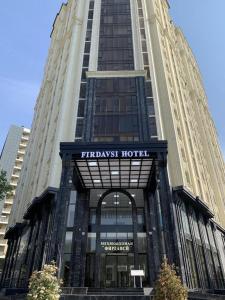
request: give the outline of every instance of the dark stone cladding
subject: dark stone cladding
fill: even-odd
[[[138,116],[139,142],[146,142],[151,141],[150,136],[152,135],[149,124],[148,109],[146,100],[145,81],[144,77],[135,77],[136,91],[135,93],[137,98],[137,112]],[[96,96],[102,90],[96,91],[96,86],[97,82],[102,80],[106,80],[106,78],[92,78],[87,80],[87,92],[86,96],[87,100],[85,111],[84,137],[84,142],[91,142],[93,137],[94,111],[95,100]],[[115,96],[116,92],[115,90],[112,94],[107,94],[107,97],[111,97]],[[109,78],[112,80],[121,80],[121,78]],[[124,79],[130,79],[125,77],[124,77]],[[138,142],[136,145],[140,144]],[[126,91],[129,93],[129,90]]]
[[[188,189],[182,186],[173,187],[173,197],[174,207],[173,211],[174,215],[176,236],[176,243],[180,261],[180,273],[184,283],[192,290],[210,290],[213,292],[218,289],[222,293],[225,288],[225,275],[223,267],[223,260],[221,256],[225,249],[220,247],[224,244],[224,229],[217,225],[213,219],[214,215],[207,206],[207,205],[200,200],[199,197],[194,197]]]
[[[154,161],[157,160],[157,166],[155,163],[149,178],[149,183],[144,192],[145,214],[146,220],[147,244],[149,282],[149,286],[153,286],[155,280],[163,257],[166,255],[171,263],[177,261],[174,243],[173,229],[172,224],[173,224],[171,210],[172,212],[172,201],[168,179],[167,170],[167,141],[160,141],[150,140],[150,143],[121,143],[117,144],[91,143],[61,143],[60,148],[60,154],[62,158],[63,169],[62,173],[61,190],[58,200],[58,206],[56,212],[58,217],[55,229],[55,236],[56,244],[61,246],[59,251],[63,251],[63,246],[66,232],[65,219],[68,213],[69,195],[67,192],[70,190],[69,184],[71,177],[77,188],[82,185],[77,182],[76,178],[79,174],[74,173],[74,164],[76,159],[80,159],[81,151],[95,151],[100,149],[101,151],[126,150],[147,150],[150,156]],[[87,191],[80,189],[77,201],[77,210],[75,228],[73,241],[74,247],[73,253],[71,259],[71,272],[70,285],[76,287],[80,287],[84,286],[85,275],[86,239],[82,232],[87,232],[87,209],[88,197]],[[96,280],[95,286],[98,287],[100,281]],[[61,258],[62,252],[59,256]]]
[[[74,186],[77,177],[74,162],[79,159],[82,151],[142,150],[146,148],[154,162],[149,178],[149,182],[144,191],[145,224],[147,235],[147,253],[149,281],[149,286],[153,286],[163,257],[167,256],[170,263],[175,263],[179,268],[179,272],[183,281],[190,288],[196,288],[200,290],[217,290],[220,294],[224,288],[224,274],[221,267],[223,263],[219,251],[219,245],[216,238],[216,230],[224,237],[224,230],[213,221],[213,214],[210,210],[198,197],[194,197],[185,187],[181,186],[173,188],[172,192],[169,184],[167,170],[167,141],[151,141],[147,143],[121,143],[117,144],[91,143],[60,143],[60,153],[62,160],[62,172],[60,189],[48,188],[41,196],[34,199],[24,216],[24,222],[9,229],[6,234],[8,241],[8,250],[2,277],[2,285],[12,291],[27,288],[28,279],[34,269],[40,269],[44,258],[45,263],[55,259],[59,265],[63,252],[70,195],[70,191]],[[76,212],[74,228],[73,251],[71,258],[71,266],[70,287],[85,288],[85,271],[87,240],[85,236],[88,231],[89,192],[85,188],[77,192]],[[65,294],[61,299],[103,299],[102,295],[91,295],[84,291],[83,295],[78,296]],[[27,234],[28,238],[24,254],[20,258],[20,242]],[[198,282],[193,282],[193,270],[189,269],[190,259],[194,259],[193,263],[196,267],[196,274]],[[199,241],[194,217],[195,213],[200,231],[201,243]],[[146,299],[139,295],[134,298],[126,298],[117,294],[116,299]],[[190,228],[190,236],[186,233],[184,223],[186,218]],[[210,249],[205,239],[205,233],[210,239]],[[193,257],[190,256],[189,248],[190,242],[193,250]],[[104,299],[113,299],[105,294]],[[26,273],[21,273],[25,266],[26,266]],[[186,217],[182,215],[185,207]],[[203,261],[209,262],[204,267]]]
[[[47,261],[51,247],[51,233],[53,225],[54,213],[54,207],[58,189],[49,187],[38,197],[34,198],[31,204],[28,208],[25,214],[23,223],[18,223],[7,231],[5,237],[8,241],[8,247],[0,284],[6,288],[19,289],[27,288],[29,278],[33,270],[41,268],[44,255]]]

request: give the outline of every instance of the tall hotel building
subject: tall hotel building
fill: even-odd
[[[2,170],[6,172],[6,179],[10,184],[12,188],[12,192],[3,199],[0,203],[0,260],[4,259],[6,254],[7,246],[7,240],[3,239],[6,232],[13,203],[13,200],[18,183],[21,171],[23,161],[30,134],[30,130],[26,128],[12,125],[9,130],[0,157],[0,171]]]
[[[168,13],[169,3],[165,0],[69,0],[67,4],[63,4],[55,20],[51,37],[51,44],[43,81],[36,105],[30,140],[15,200],[10,227],[6,234],[8,241],[8,250],[2,277],[2,286],[8,288],[26,288],[30,274],[53,259],[57,261],[59,273],[70,292],[79,293],[116,292],[134,287],[134,279],[131,275],[131,270],[144,270],[143,287],[153,287],[163,258],[167,257],[170,263],[176,263],[183,282],[190,290],[221,290],[225,288],[225,184],[225,166],[218,142],[215,127],[207,106],[207,101],[197,63],[180,29],[174,26]],[[136,285],[140,291],[141,279],[136,277]]]

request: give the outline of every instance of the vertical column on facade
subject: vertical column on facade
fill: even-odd
[[[41,269],[42,265],[43,243],[45,243],[45,237],[47,229],[48,224],[48,220],[49,210],[46,206],[47,205],[42,205],[42,206],[39,211],[40,216],[40,227],[37,239],[38,243],[37,243],[35,252],[33,269],[37,270]]]
[[[147,109],[146,99],[145,92],[145,81],[144,77],[137,77],[136,80],[137,89],[138,103],[139,129],[140,133],[140,140],[144,142],[146,142],[150,140],[150,134],[148,118]]]
[[[15,246],[17,241],[16,241],[14,237],[11,237],[11,246],[9,258],[7,266],[5,273],[4,280],[4,287],[8,287],[9,285],[10,272],[12,265],[13,258],[15,251]]]
[[[98,206],[96,210],[96,224],[97,228],[96,235],[96,246],[95,263],[95,281],[94,283],[95,287],[100,287],[100,285],[101,275],[99,271],[100,269],[100,254],[101,256],[100,250],[98,246],[100,241],[100,234],[101,216],[101,203],[99,199],[99,203]]]
[[[91,142],[92,134],[92,126],[94,101],[95,85],[96,80],[94,79],[89,79],[87,82],[87,88],[86,97],[87,101],[86,102],[85,114],[84,135],[84,141],[89,142]]]
[[[179,228],[179,233],[181,245],[181,250],[182,254],[181,255],[183,259],[185,273],[184,271],[184,278],[182,278],[183,280],[189,288],[192,288],[192,279],[191,268],[189,260],[188,251],[186,245],[186,241],[184,229],[183,224],[183,219],[181,211],[182,202],[178,196],[176,194],[175,198],[176,204],[176,209],[177,217]]]
[[[52,236],[52,257],[56,262],[59,267],[59,271],[62,275],[62,261],[64,250],[64,244],[66,232],[66,227],[68,210],[70,198],[70,193],[73,185],[72,182],[72,175],[73,171],[72,158],[71,154],[63,153],[62,158],[62,170],[59,194],[57,200],[56,206],[56,210],[54,224],[54,228]]]
[[[85,275],[86,259],[87,237],[88,230],[89,208],[89,199],[88,194],[83,192],[84,193],[78,193],[77,195],[75,219],[73,240],[72,245],[71,268],[72,272],[71,273],[71,286],[80,287],[84,287],[85,283]]]
[[[13,287],[14,279],[13,274],[14,276],[15,267],[18,253],[20,242],[20,235],[19,237],[17,231],[15,234],[15,243],[12,257],[10,266],[8,275],[10,279],[9,286],[9,287]]]
[[[216,288],[220,289],[222,286],[220,281],[222,276],[222,271],[220,266],[220,269],[218,273],[218,264],[220,264],[220,262],[218,254],[218,248],[214,248],[216,247],[214,235],[211,225],[211,223],[209,220],[208,223],[206,225],[206,229],[210,246],[212,260],[214,273],[213,284],[214,284],[214,288]],[[212,238],[213,240],[210,239]]]
[[[215,224],[213,222],[212,227],[213,225],[212,231],[215,244],[217,252],[218,260],[220,267],[220,272],[219,277],[220,275],[219,282],[219,286],[220,290],[222,287],[224,290],[225,284],[225,275],[224,271],[222,267],[222,260],[219,249],[218,241],[216,235],[216,231],[217,229]]]
[[[32,225],[30,226],[33,226],[32,235],[30,241],[30,248],[28,253],[27,262],[28,269],[27,276],[27,282],[32,273],[34,264],[34,260],[36,248],[37,245],[36,244],[39,231],[40,223],[40,221],[36,216],[34,220],[32,220]]]
[[[19,275],[19,273],[15,271],[17,271],[17,267],[18,261],[20,257],[19,256],[19,252],[21,244],[22,237],[25,225],[25,223],[21,224],[18,224],[18,228],[16,233],[17,239],[17,246],[16,253],[14,259],[13,267],[12,272],[10,276],[11,276],[11,280],[10,287],[16,288],[17,286]]]
[[[132,209],[133,227],[133,232],[134,250],[134,268],[137,269],[139,268],[139,264],[138,249],[138,239],[137,235],[138,229],[137,210],[134,199],[129,195],[128,196],[132,204]],[[136,278],[136,286],[139,287],[141,286],[140,278]]]
[[[7,249],[6,258],[5,260],[3,269],[1,279],[1,286],[4,287],[5,287],[5,283],[7,272],[8,274],[9,266],[10,262],[12,253],[13,252],[13,248],[14,240],[10,238],[8,240],[8,245]]]
[[[207,233],[205,227],[205,234],[204,234],[204,231],[203,226],[205,226],[204,220],[202,216],[200,216],[198,222],[200,233],[201,239],[203,242],[203,251],[205,259],[207,263],[206,262],[206,267],[209,280],[209,287],[210,289],[214,289],[215,288],[214,283],[213,276],[213,271],[210,266],[210,261],[212,261],[211,251],[207,251],[206,242],[206,240],[204,240],[208,237],[204,235]]]
[[[194,254],[194,257],[197,270],[197,274],[199,285],[199,287],[204,288],[206,288],[205,285],[204,275],[206,275],[202,273],[204,272],[202,263],[201,256],[200,258],[201,253],[199,253],[198,244],[196,238],[196,234],[194,226],[192,217],[190,216],[193,216],[194,212],[192,208],[188,207],[187,211],[187,215],[189,222],[190,226],[190,230],[192,238]]]
[[[55,193],[54,197],[51,202],[51,206],[48,219],[47,233],[46,233],[44,249],[43,250],[43,254],[42,265],[46,263],[50,263],[52,259],[52,253],[51,249],[52,241],[51,239],[53,231],[54,226],[55,212],[55,204],[57,200],[57,196]]]
[[[220,252],[219,248],[219,244],[216,233],[217,229],[216,225],[214,223],[213,225],[213,234],[216,247],[217,250],[219,263],[221,267],[221,280],[220,284],[221,284],[220,288],[225,288],[225,274],[223,266],[222,268],[223,263]]]
[[[146,224],[147,242],[147,246],[148,266],[149,278],[150,282],[150,286],[153,286],[155,279],[156,281],[157,275],[157,271],[159,270],[160,266],[160,261],[161,261],[159,253],[160,253],[160,245],[158,237],[158,228],[157,221],[158,223],[157,214],[156,203],[154,195],[155,191],[151,190],[153,191],[146,192],[145,201],[145,214]]]
[[[173,220],[172,207],[172,200],[167,171],[167,162],[165,153],[158,153],[158,165],[156,179],[157,177],[157,183],[156,196],[159,202],[159,209],[161,209],[161,215],[157,216],[162,220],[159,219],[161,230],[162,247],[166,249],[161,249],[161,254],[166,255],[170,263],[175,263],[176,252],[175,254],[174,237],[171,233],[173,232],[173,228],[172,224]]]
[[[23,245],[23,248],[24,246],[26,250],[20,262],[20,269],[18,273],[16,287],[18,288],[22,288],[27,287],[28,283],[27,272],[27,259],[29,251],[30,240],[32,233],[32,232],[30,229],[30,227],[28,227],[29,233],[28,238],[26,241],[26,245]],[[24,227],[26,231],[27,225],[27,223],[24,223]],[[25,234],[23,231],[23,235]]]
[[[185,272],[185,258],[183,255],[184,239],[184,235],[182,231],[181,233],[181,229],[179,225],[179,213],[178,209],[179,203],[179,199],[174,192],[173,197],[173,201],[172,206],[174,218],[174,223],[175,233],[173,234],[176,234],[175,241],[177,249],[176,265],[179,266],[179,273],[181,277],[183,283],[187,286],[187,282]]]

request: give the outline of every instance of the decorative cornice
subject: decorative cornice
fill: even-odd
[[[22,223],[16,223],[13,227],[9,227],[9,228],[6,232],[4,238],[4,239],[8,239],[17,238],[17,237],[23,229],[27,224],[27,222],[25,221]]]
[[[38,208],[42,206],[43,203],[47,203],[47,200],[52,200],[52,196],[54,196],[57,194],[58,190],[57,188],[49,187],[38,197],[35,197],[25,213],[23,218],[27,220],[28,220],[36,213]]]
[[[147,71],[145,70],[135,70],[133,71],[90,71],[86,72],[87,79],[88,78],[111,78],[115,77],[118,78],[135,77],[146,77],[147,75]]]
[[[173,192],[179,196],[183,201],[192,205],[196,208],[202,212],[202,214],[209,218],[214,218],[214,215],[209,208],[198,196],[194,196],[186,187],[182,186],[176,186],[178,187],[173,187]]]

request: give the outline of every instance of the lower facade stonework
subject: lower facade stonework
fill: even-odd
[[[39,197],[34,199],[24,216],[24,221],[9,229],[6,235],[8,242],[8,250],[1,278],[1,287],[9,289],[26,289],[32,272],[41,269],[43,265],[54,260],[59,268],[59,276],[63,279],[64,287],[87,288],[92,291],[101,289],[128,290],[154,287],[162,261],[166,257],[169,263],[176,265],[183,283],[191,290],[198,291],[223,292],[225,288],[225,238],[224,231],[213,219],[213,214],[200,198],[195,197],[183,186],[173,187],[169,185],[167,170],[167,143],[161,140],[150,143],[110,145],[101,145],[101,156],[98,144],[61,143],[62,171],[60,189],[49,188]],[[115,299],[147,299],[144,295],[111,296],[101,295],[85,295],[80,296],[62,296],[63,299]],[[137,270],[142,272],[142,276],[133,276]]]

